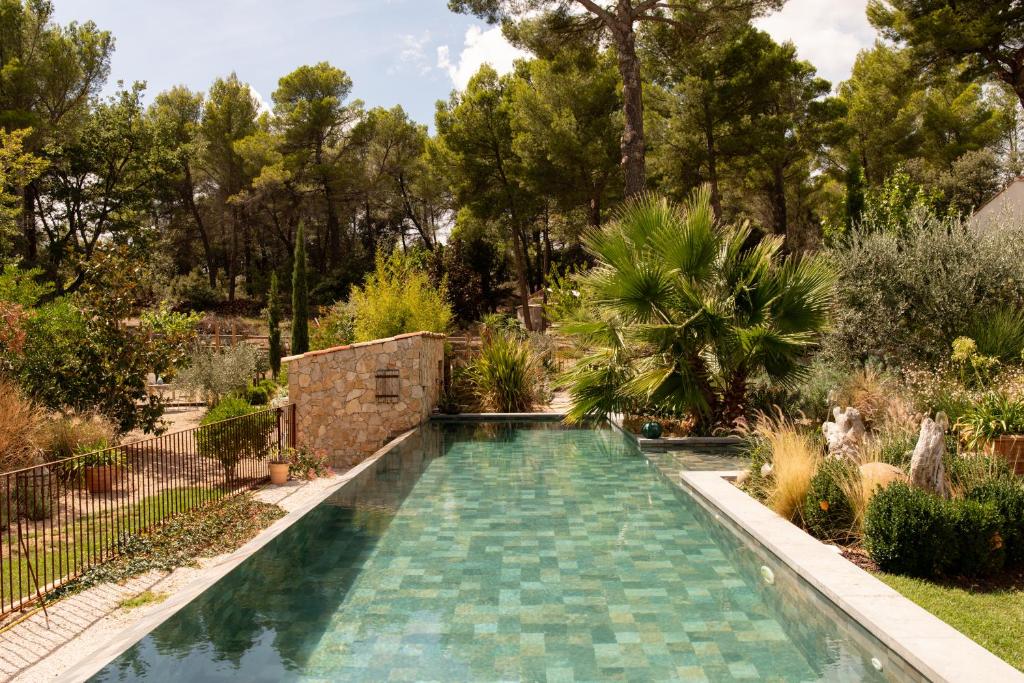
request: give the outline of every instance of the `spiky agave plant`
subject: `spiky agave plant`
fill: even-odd
[[[695,416],[700,429],[707,431],[716,426],[732,427],[735,420],[743,416],[750,379],[763,375],[776,384],[790,385],[802,376],[804,356],[826,326],[834,288],[834,276],[821,258],[783,256],[781,237],[768,236],[755,243],[750,226],[723,226],[714,220],[708,188],[701,188],[681,207],[657,196],[645,195],[624,205],[614,222],[585,237],[585,246],[599,264],[581,279],[586,304],[576,319],[563,321],[562,328],[591,351],[565,379],[573,402],[570,420],[641,409]]]

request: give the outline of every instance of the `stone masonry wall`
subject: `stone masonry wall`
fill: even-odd
[[[415,333],[397,337],[333,348],[286,358],[290,400],[296,407],[296,442],[298,446],[327,453],[335,467],[348,468],[375,452],[391,438],[426,421],[437,404],[442,384],[445,336],[431,333]],[[379,372],[397,370],[397,379],[378,379]],[[395,398],[378,398],[378,387],[384,394],[395,393]]]

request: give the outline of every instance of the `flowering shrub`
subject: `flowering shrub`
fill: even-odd
[[[295,449],[289,448],[284,450],[282,459],[289,463],[289,471],[291,475],[311,481],[323,477],[333,476],[333,471],[326,453],[322,451],[314,451],[304,448]]]

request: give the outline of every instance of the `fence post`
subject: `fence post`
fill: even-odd
[[[282,450],[283,443],[282,436],[282,424],[281,415],[283,408],[278,407],[275,412],[276,419],[277,425],[277,440],[278,456],[280,459],[280,454]]]
[[[290,415],[289,416],[289,428],[288,435],[289,447],[295,449],[297,444],[296,411],[296,404],[292,403],[289,406]]]

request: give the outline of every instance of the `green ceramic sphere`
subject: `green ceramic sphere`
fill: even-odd
[[[641,429],[641,433],[643,437],[651,439],[657,439],[661,437],[662,433],[662,427],[659,422],[651,421],[644,424]]]

